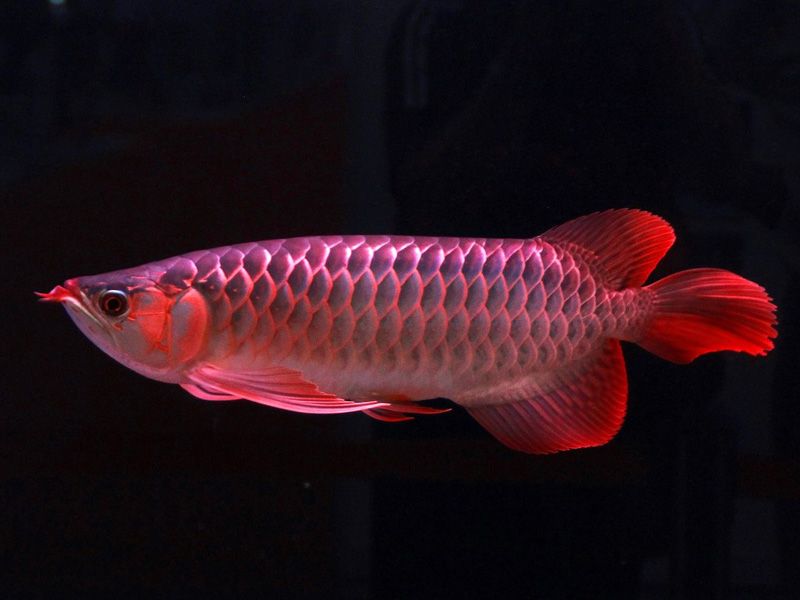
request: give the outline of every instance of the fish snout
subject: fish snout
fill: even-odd
[[[56,285],[51,291],[46,293],[34,292],[43,302],[57,302],[61,303],[70,298],[76,300],[80,299],[80,289],[75,278],[64,281],[64,286],[60,285]]]

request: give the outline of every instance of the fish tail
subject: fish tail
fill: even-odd
[[[703,354],[724,350],[744,352],[753,355],[763,355],[773,348],[772,339],[776,337],[776,307],[764,289],[757,284],[726,270],[709,268],[683,270],[644,287],[653,293],[652,314],[642,336],[637,342],[644,348],[662,358],[678,363],[688,363]]]

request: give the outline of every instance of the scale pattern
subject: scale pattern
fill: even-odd
[[[221,340],[214,348],[220,357],[248,346],[274,365],[286,359],[305,364],[331,365],[337,369],[378,369],[379,373],[438,377],[472,387],[475,382],[551,369],[588,353],[599,346],[603,335],[622,326],[630,310],[598,285],[585,262],[570,253],[539,238],[528,240],[399,237],[395,236],[299,237],[238,245],[187,254],[164,266],[158,282],[164,286],[193,286],[205,296],[211,308],[213,334]]]

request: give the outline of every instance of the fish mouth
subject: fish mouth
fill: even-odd
[[[77,309],[89,318],[100,327],[104,328],[103,324],[88,308],[89,303],[88,299],[81,289],[75,278],[64,281],[64,285],[57,285],[48,293],[34,292],[39,298],[41,302],[48,302],[63,303],[69,308],[71,307]]]
[[[75,279],[70,279],[64,282],[64,286],[60,285],[56,285],[51,291],[46,293],[38,292],[33,292],[44,302],[55,302],[62,303],[71,299],[79,300],[82,295],[81,291]]]

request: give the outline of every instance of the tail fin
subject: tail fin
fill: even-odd
[[[654,293],[654,313],[639,344],[646,349],[663,358],[678,363],[686,363],[705,353],[727,350],[744,352],[754,355],[763,355],[773,348],[772,339],[776,337],[776,307],[762,287],[731,272],[719,269],[704,268],[681,271],[645,287]]]

